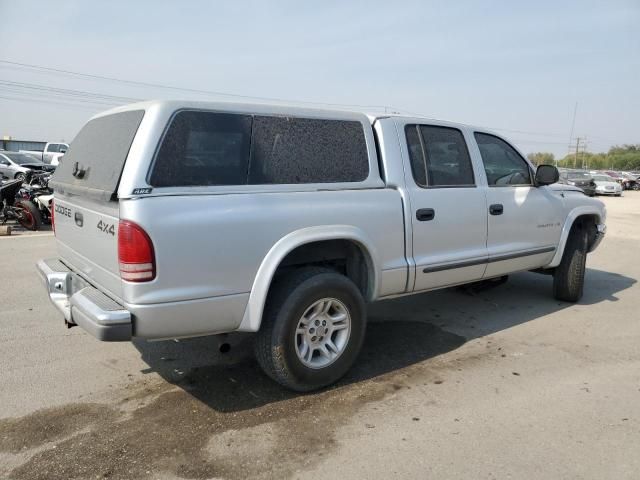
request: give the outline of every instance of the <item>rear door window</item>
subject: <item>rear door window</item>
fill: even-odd
[[[253,127],[253,140],[248,181],[249,184],[288,184],[358,182],[365,180],[369,172],[369,163],[363,127],[360,122],[352,121],[280,117],[255,116]]]
[[[102,192],[112,195],[116,192],[120,177],[130,148],[144,114],[144,109],[117,113],[97,118],[90,121],[84,126],[73,141],[63,159],[58,166],[50,184],[55,188],[57,187],[65,189],[69,187],[76,190],[88,190]]]
[[[407,125],[405,130],[414,180],[420,187],[470,187],[475,186],[474,176],[471,161],[465,140],[460,130],[454,128],[428,125]]]
[[[183,111],[175,115],[159,149],[149,181],[151,185],[158,187],[181,186],[239,185],[246,183],[248,164],[249,160],[252,117],[247,115],[191,111]]]

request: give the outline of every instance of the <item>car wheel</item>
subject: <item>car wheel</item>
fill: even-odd
[[[25,181],[26,177],[25,173],[21,172],[20,172],[16,174],[14,178],[23,182]]]
[[[582,297],[584,284],[588,243],[587,231],[578,225],[573,228],[568,238],[560,264],[556,268],[553,275],[553,287],[554,297],[559,300],[570,302],[576,302]]]
[[[311,391],[332,384],[341,378],[353,364],[361,348],[365,333],[366,319],[366,309],[364,299],[355,284],[345,276],[327,268],[305,267],[287,275],[272,286],[266,303],[261,327],[256,337],[255,352],[257,360],[267,375],[285,387],[297,391]]]

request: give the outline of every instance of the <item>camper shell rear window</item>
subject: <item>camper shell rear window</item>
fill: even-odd
[[[71,144],[67,153],[62,157],[51,182],[54,189],[93,192],[109,198],[116,193],[121,174],[123,169],[132,143],[144,115],[144,110],[134,110],[117,113],[96,118],[88,122],[80,131]]]

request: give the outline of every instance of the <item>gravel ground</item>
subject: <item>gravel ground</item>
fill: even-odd
[[[231,353],[219,355],[217,338],[204,338],[178,342],[100,343],[77,328],[67,330],[41,289],[33,265],[38,258],[55,255],[54,239],[49,232],[0,237],[2,291],[0,322],[0,476],[19,479],[86,478],[390,478],[640,478],[640,351],[639,298],[640,192],[629,192],[622,198],[605,198],[609,214],[607,239],[589,258],[585,296],[576,306],[552,300],[550,277],[529,273],[513,275],[506,284],[484,292],[452,289],[378,303],[370,308],[368,337],[358,364],[340,385],[320,393],[299,396],[283,390],[264,377],[250,358],[243,338],[230,338]]]

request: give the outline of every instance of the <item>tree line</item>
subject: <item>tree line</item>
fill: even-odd
[[[604,170],[627,171],[640,170],[640,144],[630,144],[632,145],[612,146],[607,153],[580,152],[567,154],[564,158],[558,160],[558,166],[568,168],[581,168],[584,166],[589,169],[598,170]],[[527,155],[527,158],[536,165],[545,164],[555,164],[555,157],[552,153],[546,152],[535,152]]]

